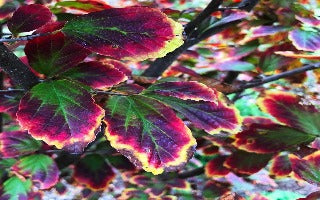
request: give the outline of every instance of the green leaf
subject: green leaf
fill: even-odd
[[[17,177],[18,176],[14,176],[10,178],[3,183],[3,194],[1,194],[0,198],[12,200],[28,199],[27,198],[28,193],[31,191],[32,181],[28,179],[24,181]]]

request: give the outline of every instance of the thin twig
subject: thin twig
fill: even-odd
[[[184,179],[196,176],[203,174],[205,170],[204,171],[204,167],[200,167],[189,171],[183,172],[178,174],[178,178]]]
[[[287,71],[274,75],[265,77],[265,78],[260,79],[251,81],[239,86],[237,90],[231,92],[230,94],[233,93],[237,93],[242,91],[246,89],[253,88],[262,85],[266,83],[272,82],[277,80],[295,75],[301,73],[312,70],[320,68],[320,61],[319,63],[309,64],[306,65],[302,67]]]
[[[1,37],[0,42],[9,42],[24,41],[31,40],[38,37],[50,35],[52,33],[38,33],[38,34],[23,36],[16,38],[2,38]]]

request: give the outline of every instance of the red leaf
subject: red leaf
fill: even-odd
[[[165,171],[173,171],[182,168],[193,154],[196,142],[192,136],[191,132],[170,108],[154,99],[140,95],[134,95],[130,96],[113,96],[109,98],[105,107],[106,113],[105,119],[107,126],[106,131],[106,135],[112,146],[119,151],[138,167],[155,174],[159,174]]]
[[[57,33],[52,35],[50,35],[36,38],[30,41],[26,45],[25,50],[29,63],[33,69],[40,73],[50,77],[50,76],[54,76],[76,65],[86,58],[91,52],[87,50],[82,47],[82,46],[75,43],[68,39],[60,32]]]
[[[148,58],[155,58],[164,56],[183,44],[182,37],[182,26],[167,17],[167,16],[156,9],[144,7],[128,7],[126,8],[112,8],[107,10],[86,14],[73,19],[66,24],[62,31],[69,37],[78,43],[95,52],[118,59],[140,60],[144,60]]]
[[[95,104],[89,92],[78,84],[65,80],[57,80],[55,81],[43,82],[33,87],[21,100],[17,117],[20,124],[23,128],[28,130],[33,137],[44,141],[50,145],[54,145],[59,149],[64,148],[69,151],[74,152],[82,152],[89,142],[93,141],[96,135],[95,130],[98,129],[101,123],[104,113],[102,108]]]
[[[102,156],[97,154],[88,154],[79,160],[79,162],[75,165],[74,172],[73,176],[78,183],[83,184],[84,184],[92,190],[96,191],[105,189],[109,186],[110,182],[114,179],[116,175],[113,170],[108,164]]]
[[[289,158],[288,154],[280,154],[273,158],[270,170],[270,174],[273,175],[275,175],[277,177],[281,177],[288,176],[292,171],[291,163]]]
[[[205,172],[206,176],[211,177],[222,177],[226,175],[231,171],[222,165],[226,160],[227,156],[222,156],[218,155],[215,157],[206,164],[205,168]]]
[[[127,78],[122,72],[117,69],[112,66],[114,65],[104,64],[96,61],[93,61],[89,62],[85,62],[78,65],[66,71],[60,75],[60,76],[73,79],[78,81],[95,89],[105,89],[111,87],[120,83],[126,80]]]
[[[266,166],[271,158],[272,158],[272,154],[259,154],[251,153],[243,151],[237,151],[233,153],[225,160],[224,166],[237,173],[249,175],[253,174],[259,171]]]
[[[36,4],[32,4],[30,5],[25,5],[16,10],[13,15],[11,19],[10,20],[9,19],[7,24],[10,31],[15,35],[22,32],[26,32],[34,30],[42,26],[51,20],[52,14],[50,10],[46,7],[44,5]]]
[[[13,131],[11,132],[4,132],[0,133],[0,154],[2,158],[6,158],[17,157],[28,154],[32,153],[40,149],[42,143],[34,139],[25,131]]]
[[[265,112],[269,113],[279,121],[284,124],[289,126],[303,131],[308,134],[319,135],[320,133],[320,112],[312,105],[307,104],[303,104],[301,98],[293,94],[284,92],[267,92],[265,97],[258,99],[258,104],[261,109]]]

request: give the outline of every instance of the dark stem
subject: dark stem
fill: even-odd
[[[217,11],[222,2],[222,0],[212,0],[207,6],[197,17],[187,24],[184,30],[187,35],[191,35],[189,34],[203,21],[208,17],[215,11]]]
[[[306,65],[300,68],[295,69],[280,73],[275,75],[269,76],[266,77],[261,79],[255,80],[245,83],[242,85],[240,85],[238,89],[232,92],[233,93],[241,92],[242,91],[246,89],[256,87],[262,85],[266,83],[272,82],[277,80],[295,75],[301,73],[312,70],[320,68],[320,61],[319,63],[309,64]]]
[[[178,178],[184,179],[200,175],[204,173],[204,167],[199,167],[201,168],[198,168],[188,171],[178,174]]]
[[[35,74],[33,74],[31,70],[12,52],[7,48],[4,44],[0,43],[0,66],[9,76],[13,81],[14,83],[27,90],[36,85],[39,81]]]

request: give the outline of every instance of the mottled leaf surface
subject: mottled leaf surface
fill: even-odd
[[[301,98],[293,94],[284,92],[267,92],[265,97],[258,99],[258,104],[261,109],[265,112],[270,114],[280,122],[286,125],[303,131],[308,134],[319,135],[320,133],[320,112],[312,105],[307,104],[303,104]]]
[[[60,32],[52,35],[50,35],[36,38],[28,42],[24,50],[28,59],[29,63],[34,70],[49,77],[56,75],[76,65],[85,59],[90,53],[88,50],[68,39]]]
[[[289,150],[292,148],[296,147],[300,144],[305,143],[307,144],[311,142],[315,139],[315,136],[311,134],[308,134],[299,130],[295,129],[289,127],[276,124],[252,124],[249,128],[235,135],[235,139],[236,139],[233,143],[233,145],[240,149],[250,152],[261,153],[273,153],[278,152],[284,150]]]
[[[30,135],[25,131],[14,131],[10,132],[2,132],[0,135],[0,154],[2,158],[7,158],[16,157],[32,153],[40,149],[41,145],[41,142],[36,140]]]
[[[98,190],[102,190],[109,186],[110,182],[114,179],[116,175],[111,167],[105,160],[101,155],[95,154],[89,154],[80,159],[78,163],[75,165],[74,172],[73,176],[76,181],[81,184],[85,184],[86,186],[92,190],[96,191]]]
[[[29,132],[34,138],[42,140],[50,145],[54,145],[59,149],[64,148],[69,151],[74,152],[82,152],[84,148],[87,144],[95,139],[95,131],[99,126],[104,113],[102,108],[95,104],[89,92],[78,84],[67,80],[57,80],[55,81],[43,82],[33,87],[22,99],[20,103],[19,110],[17,114],[17,118],[21,126],[29,131]]]
[[[61,74],[62,77],[70,78],[78,81],[95,89],[105,89],[113,86],[114,85],[118,84],[126,80],[127,78],[122,72],[117,69],[112,66],[114,65],[105,64],[95,61],[90,61],[92,62],[87,62],[81,63],[78,65]]]
[[[33,182],[40,188],[38,189],[48,189],[55,185],[58,181],[59,176],[59,172],[58,168],[56,164],[51,157],[48,156],[43,154],[34,154],[36,155],[32,155],[21,158],[12,168],[16,173],[21,174],[21,175],[26,177],[30,177]]]
[[[136,165],[147,171],[155,174],[159,174],[165,171],[171,171],[179,169],[185,164],[192,155],[196,144],[195,140],[192,136],[191,132],[169,107],[151,98],[139,95],[134,95],[130,96],[114,96],[110,97],[105,107],[106,111],[105,121],[107,122],[106,135],[112,146],[118,150]]]
[[[14,12],[12,18],[8,20],[7,24],[10,31],[15,35],[22,32],[26,32],[34,30],[40,27],[50,21],[52,14],[51,12],[46,6],[38,4],[33,4],[29,5],[26,5],[22,6]]]
[[[85,47],[95,52],[118,59],[131,60],[144,60],[148,58],[153,58],[162,57],[176,48],[182,45],[182,26],[167,17],[167,16],[156,9],[144,7],[128,7],[126,8],[113,8],[80,16],[68,22],[62,30],[66,35]]]
[[[308,51],[315,51],[320,50],[320,35],[319,30],[309,31],[301,29],[295,29],[289,33],[289,38],[292,42],[295,47],[299,50]]]

